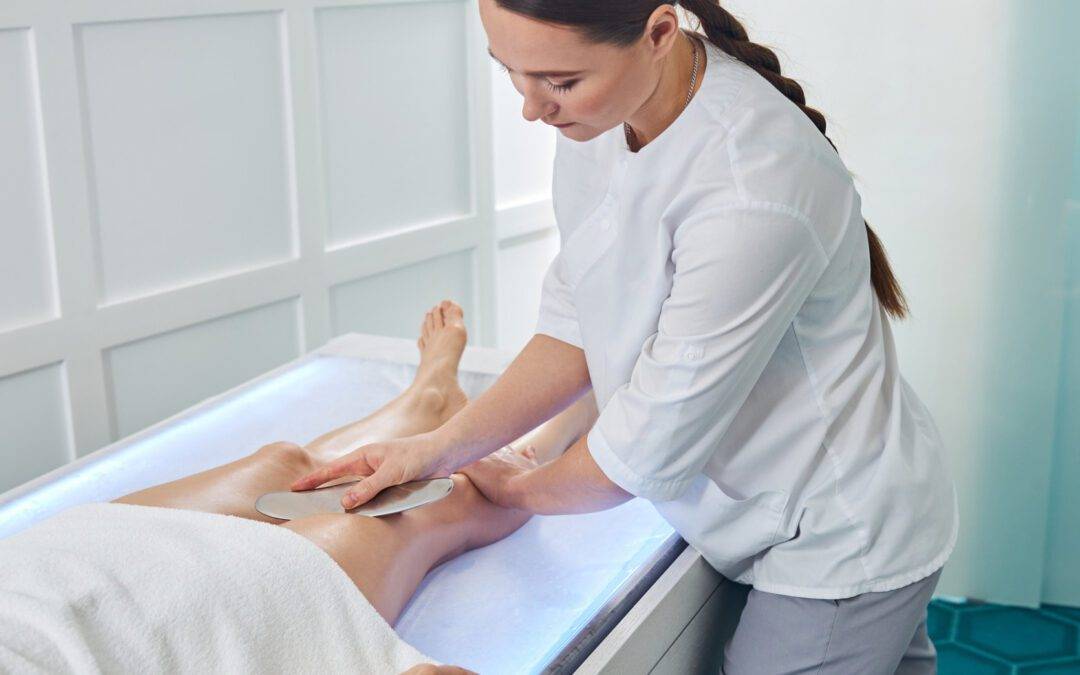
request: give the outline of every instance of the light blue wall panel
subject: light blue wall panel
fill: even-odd
[[[559,249],[559,236],[557,231],[553,228],[503,242],[498,249],[498,322],[499,347],[517,352],[532,338],[538,317],[542,283],[545,272]]]
[[[65,463],[70,458],[71,448],[67,390],[62,363],[48,366],[0,378],[0,493],[23,482],[34,478]]]
[[[30,30],[0,30],[0,330],[35,322],[55,316],[56,309],[50,223],[45,194],[46,178],[39,123],[39,99],[34,70],[34,58]]]
[[[114,438],[124,437],[184,409],[193,404],[234,387],[298,356],[301,350],[298,326],[298,303],[291,299],[227,316],[112,348],[106,354],[105,360],[112,405]]]
[[[288,127],[285,110],[287,93],[283,70],[282,14],[268,12],[89,24],[76,27],[75,34],[87,127],[91,190],[104,300],[114,302],[220,277],[294,256]]]
[[[1077,114],[1071,192],[1067,222],[1067,269],[1065,291],[1065,319],[1062,334],[1063,351],[1057,414],[1056,438],[1049,509],[1043,600],[1050,603],[1080,606],[1080,110]],[[1080,93],[1080,80],[1075,89]]]
[[[444,299],[450,299],[461,305],[465,313],[466,327],[475,335],[476,318],[475,313],[472,251],[464,251],[442,256],[383,273],[340,284],[331,289],[331,305],[332,331],[334,336],[349,332],[360,332],[416,339],[426,311]]]
[[[1065,264],[1065,208],[1070,192],[1073,140],[1077,100],[1075,86],[1080,50],[1075,38],[1076,3],[1071,0],[1055,0],[1038,3],[1014,2],[1009,4],[1008,71],[1001,76],[1006,95],[1000,146],[1003,151],[997,190],[984,196],[1002,216],[987,222],[983,234],[988,266],[987,286],[984,291],[989,311],[981,325],[975,327],[988,348],[982,366],[984,392],[973,404],[978,406],[978,438],[985,458],[968,477],[970,504],[963,536],[970,552],[978,552],[982,559],[965,570],[970,596],[1033,606],[1041,596],[1061,356],[1062,305]]]
[[[315,11],[320,72],[319,91],[329,210],[328,238],[332,247],[422,223],[463,215],[471,209],[469,126],[466,101],[465,3],[455,0],[448,2],[365,3],[361,6],[323,8]]]

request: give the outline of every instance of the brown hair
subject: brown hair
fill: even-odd
[[[652,12],[663,4],[678,4],[695,16],[709,41],[724,52],[752,68],[801,109],[821,132],[835,151],[836,147],[826,134],[826,121],[822,113],[806,105],[803,89],[795,80],[783,76],[778,58],[770,48],[751,41],[743,25],[716,0],[677,0],[667,3],[661,0],[504,0],[495,0],[500,7],[535,19],[580,28],[586,38],[595,42],[628,45],[639,39]],[[893,272],[882,243],[864,219],[869,248],[872,286],[884,310],[895,319],[905,318],[909,311],[907,300]]]

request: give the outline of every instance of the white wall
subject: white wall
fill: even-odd
[[[89,3],[70,0],[8,0],[0,9],[0,492],[321,345],[333,335],[354,330],[414,337],[425,309],[447,296],[465,306],[473,344],[520,344],[532,328],[541,274],[555,251],[549,195],[554,130],[526,125],[508,82],[491,83],[493,70],[473,0],[349,2],[318,0],[122,0]]]
[[[959,489],[962,528],[959,544],[942,577],[939,592],[1034,605],[1041,600],[1051,456],[1060,351],[1065,205],[1068,191],[1080,52],[1075,37],[1080,18],[1073,0],[961,0],[950,2],[869,3],[850,0],[795,3],[778,0],[731,0],[724,5],[744,19],[753,40],[778,48],[784,71],[803,84],[809,104],[826,114],[830,135],[857,179],[867,218],[884,242],[912,306],[912,319],[894,325],[902,371],[933,412],[943,434]]]

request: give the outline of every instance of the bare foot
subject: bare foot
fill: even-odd
[[[449,300],[445,300],[427,312],[421,326],[421,333],[417,342],[421,357],[420,364],[410,389],[421,397],[425,404],[441,410],[440,425],[467,404],[467,397],[457,381],[458,366],[467,341],[467,332],[463,318],[463,310],[459,305]]]

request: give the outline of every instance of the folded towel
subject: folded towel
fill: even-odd
[[[0,542],[0,672],[115,672],[226,673],[309,672],[399,673],[418,663],[434,662],[401,640],[331,557],[312,542],[286,528],[232,516],[127,504],[95,503],[70,508]]]

